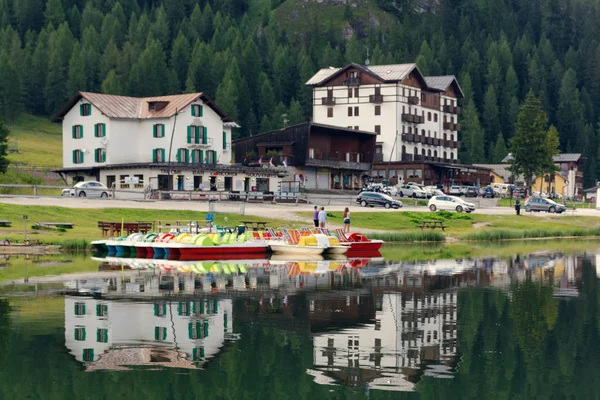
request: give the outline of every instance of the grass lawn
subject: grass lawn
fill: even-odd
[[[468,235],[476,232],[513,231],[520,231],[524,232],[550,230],[554,231],[561,230],[568,232],[577,229],[600,229],[600,217],[589,217],[565,215],[553,215],[543,218],[532,216],[468,214],[461,214],[445,212],[429,213],[399,211],[394,213],[368,212],[352,212],[352,227],[359,230],[364,229],[395,232],[410,232],[420,231],[421,221],[426,220],[442,220],[447,227],[445,231],[446,235],[455,238],[464,238]],[[328,212],[328,220],[335,225],[343,225],[342,212]],[[304,212],[299,214],[306,218],[310,218],[310,212]]]
[[[56,243],[75,242],[82,243],[82,245],[72,247],[84,247],[82,242],[87,242],[101,238],[101,232],[97,227],[97,221],[120,222],[123,218],[125,222],[148,221],[155,221],[159,220],[163,223],[171,221],[173,225],[177,219],[184,225],[192,221],[197,221],[202,224],[206,217],[206,212],[167,210],[132,209],[80,209],[46,206],[25,206],[0,204],[0,219],[12,221],[12,228],[0,228],[0,240],[6,239],[23,241],[23,215],[28,215],[27,235],[44,243]],[[301,222],[278,219],[267,219],[260,217],[236,214],[226,214],[216,213],[213,221],[217,225],[235,227],[242,221],[267,221],[269,226],[276,227],[298,227],[306,225]],[[32,226],[37,222],[68,222],[74,224],[74,229],[68,229],[64,232],[39,230],[33,230]],[[225,218],[229,219],[226,223]]]
[[[51,123],[48,118],[32,116],[27,114],[21,114],[16,120],[13,126],[9,126],[10,131],[9,140],[9,150],[14,148],[18,149],[18,153],[9,153],[8,157],[11,163],[37,167],[52,168],[60,168],[62,165],[62,129],[61,124]]]

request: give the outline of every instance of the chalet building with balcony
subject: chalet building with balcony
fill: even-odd
[[[110,188],[143,190],[148,187],[161,190],[194,190],[201,186],[208,190],[250,191],[259,187],[266,192],[277,187],[278,173],[268,173],[258,168],[239,168],[231,165],[232,156],[231,129],[238,126],[216,103],[203,93],[196,93],[144,98],[139,98],[84,92],[78,92],[53,118],[54,122],[62,122],[63,138],[63,168],[58,171],[68,183],[89,180],[100,181]]]
[[[358,189],[363,185],[362,177],[370,173],[372,166],[376,141],[376,133],[312,122],[304,123],[234,141],[234,160],[241,162],[243,166],[254,166],[258,165],[283,168],[288,171],[288,179],[301,187],[311,189]]]
[[[449,183],[453,181],[476,184],[478,177],[458,164],[459,132],[458,116],[461,111],[457,101],[464,96],[455,76],[440,76],[424,77],[415,64],[405,64],[370,66],[350,64],[342,68],[325,68],[317,72],[306,84],[313,87],[313,122],[346,127],[350,129],[374,132],[377,136],[373,170],[384,171],[384,178],[393,178],[397,181],[414,181],[420,183],[434,184]],[[477,174],[481,180],[487,174]],[[381,172],[372,172],[379,177]]]

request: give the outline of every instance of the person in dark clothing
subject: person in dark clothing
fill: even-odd
[[[519,199],[518,198],[515,202],[515,207],[516,215],[520,215],[520,212],[521,204]]]
[[[319,227],[319,222],[318,217],[319,211],[317,206],[314,207],[313,216],[314,226],[317,227]]]

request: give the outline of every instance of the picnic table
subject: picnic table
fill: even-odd
[[[433,230],[437,228],[441,228],[444,232],[446,227],[448,227],[443,224],[443,221],[433,220],[431,221],[422,221],[421,224],[421,230],[425,229],[423,228],[428,228]]]
[[[241,223],[245,225],[247,228],[251,228],[255,231],[257,231],[259,229],[266,229],[267,222],[265,221],[241,221]]]
[[[153,222],[110,222],[98,221],[98,228],[100,228],[102,232],[102,236],[107,237],[114,237],[115,235],[119,235],[122,230],[124,234],[129,235],[133,233],[138,233],[138,232],[146,234],[153,228]]]
[[[44,228],[57,229],[61,228],[66,229],[71,229],[75,226],[74,225],[73,223],[63,222],[38,222],[34,225]]]
[[[11,221],[5,220],[0,220],[0,227],[11,227]]]

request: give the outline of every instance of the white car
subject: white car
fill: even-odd
[[[404,185],[403,185],[398,188],[398,195],[401,197],[408,196],[406,197],[421,198],[427,198],[427,192],[419,186],[415,185],[408,184]]]
[[[451,195],[461,195],[462,192],[461,187],[462,186],[452,186],[451,188],[450,186],[449,193]]]
[[[99,182],[95,181],[86,181],[82,182],[79,182],[70,189],[62,189],[62,196],[69,196],[88,197],[92,197],[107,198],[111,196],[110,190],[103,184]]]
[[[433,212],[438,210],[442,210],[455,211],[460,213],[464,211],[469,213],[475,210],[475,206],[473,203],[469,203],[458,197],[446,195],[440,196],[434,196],[429,200],[428,205],[429,209]]]

